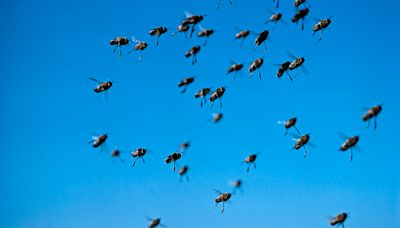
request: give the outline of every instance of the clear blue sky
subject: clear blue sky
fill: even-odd
[[[281,0],[281,8],[288,25],[280,24],[271,33],[262,73],[264,79],[248,78],[247,65],[243,75],[233,82],[225,73],[231,60],[248,62],[264,55],[263,48],[253,51],[254,36],[247,39],[243,47],[233,40],[236,28],[247,28],[257,31],[272,27],[263,25],[274,5],[271,1],[234,1],[231,7],[225,0],[220,11],[215,10],[217,0],[199,1],[76,1],[0,1],[1,45],[0,60],[1,90],[1,163],[0,168],[1,186],[0,227],[147,227],[146,217],[160,217],[168,227],[329,227],[327,217],[344,211],[352,213],[345,226],[351,228],[372,227],[376,228],[399,227],[400,210],[399,171],[400,108],[398,68],[399,50],[398,1],[311,1],[311,11],[303,32],[289,21],[293,14],[292,1]],[[183,11],[207,15],[202,25],[217,30],[198,56],[198,63],[193,67],[183,54],[192,46],[204,42],[196,38],[185,40],[183,33],[171,38],[171,33],[184,17]],[[220,108],[207,105],[201,109],[198,100],[194,100],[193,93],[202,87],[228,85],[223,101],[224,118],[217,126],[207,121]],[[299,117],[298,127],[304,132],[312,132],[311,139],[318,147],[309,148],[308,158],[303,159],[301,151],[291,151],[292,140],[276,122],[293,116]],[[141,62],[137,61],[137,53],[127,55],[128,47],[121,62],[107,41],[119,35],[134,36],[149,43]],[[276,64],[286,60],[288,51],[299,56],[306,56],[305,65],[310,74],[300,74],[293,83],[286,77],[279,80],[275,76]],[[190,165],[190,182],[179,182],[179,177],[163,162],[166,156],[177,149],[183,140],[191,140],[192,146],[178,163]],[[93,132],[109,134],[108,149],[116,146],[125,151],[125,164],[115,163],[108,153],[101,153],[87,144]],[[232,191],[228,182],[237,178],[244,179],[243,194],[234,195],[224,214],[214,207],[214,188],[224,191]],[[342,140],[336,132],[362,135],[352,163],[347,154],[337,152]],[[383,111],[379,117],[377,130],[367,129],[361,119],[366,107],[385,102]],[[321,43],[312,34],[313,17],[323,18],[335,16]],[[107,100],[92,91],[95,83],[87,79],[91,76],[115,81]],[[138,147],[147,147],[155,152],[146,156],[146,164],[139,163],[132,169],[129,153]],[[147,34],[150,29],[160,25],[170,27],[168,35],[161,37],[159,46],[155,48],[155,39]],[[247,154],[260,152],[256,170],[246,173],[242,161]],[[198,76],[184,95],[177,86],[179,80],[190,75]]]

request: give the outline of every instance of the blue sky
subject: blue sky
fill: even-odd
[[[75,1],[7,1],[0,2],[1,42],[3,46],[0,56],[2,81],[1,98],[1,126],[2,158],[0,167],[1,189],[0,223],[2,227],[146,227],[148,223],[145,216],[162,218],[162,222],[170,227],[329,227],[327,218],[343,211],[351,213],[345,227],[395,227],[400,225],[399,156],[399,78],[395,67],[399,58],[399,30],[396,24],[399,1],[312,1],[310,16],[305,23],[305,31],[289,22],[293,14],[292,1],[281,0],[280,10],[287,24],[278,24],[274,30],[263,24],[274,5],[271,1],[234,1],[231,7],[225,0],[220,11],[215,10],[216,1]],[[198,63],[193,67],[183,54],[191,47],[204,41],[196,38],[185,40],[183,33],[171,38],[171,33],[184,17],[183,11],[207,15],[201,25],[217,30],[198,56]],[[308,148],[308,157],[303,159],[301,151],[291,151],[293,141],[276,122],[297,115],[300,131],[310,132],[315,148]],[[216,125],[208,121],[212,113],[220,111],[218,105],[201,107],[193,95],[199,88],[210,86],[214,88],[228,85],[223,101],[224,119]],[[107,41],[119,35],[133,36],[150,44],[139,63],[136,53],[128,55],[129,48],[124,48],[124,58],[121,62]],[[307,74],[301,73],[293,83],[287,78],[276,79],[276,64],[288,59],[287,52],[306,57]],[[248,77],[246,65],[242,75],[234,81],[225,72],[231,61],[248,62],[265,55],[262,80]],[[178,164],[190,166],[190,182],[179,182],[179,177],[164,162],[165,157],[176,150],[185,139],[193,143]],[[254,36],[250,36],[242,46],[233,40],[237,28],[248,28],[255,31],[270,29],[267,54],[260,48],[253,51]],[[87,143],[93,134],[109,133],[108,148],[116,146],[125,152],[123,165],[114,161],[108,153],[93,149]],[[231,192],[229,181],[242,178],[244,194],[235,194],[222,215],[212,202],[216,196],[212,188]],[[362,135],[352,163],[346,153],[337,152],[342,142],[337,132],[349,135]],[[367,129],[361,118],[367,108],[384,102],[384,108],[378,119],[378,130]],[[312,35],[313,18],[323,18],[333,16],[331,25],[326,31],[322,42]],[[88,77],[115,81],[107,98],[93,92],[94,84]],[[146,163],[131,167],[130,151],[143,146],[155,152],[146,156]],[[170,28],[168,34],[160,38],[160,45],[155,48],[155,39],[146,33],[160,24]],[[242,161],[247,154],[260,153],[256,170],[246,173]],[[180,79],[196,74],[196,80],[184,95],[176,85]]]

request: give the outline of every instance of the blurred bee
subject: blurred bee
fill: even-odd
[[[199,37],[205,37],[205,42],[204,40],[203,46],[206,46],[209,35],[210,37],[214,32],[214,30],[212,29],[205,29],[201,28],[203,29],[196,35]]]
[[[137,159],[141,158],[143,163],[145,163],[145,161],[143,157],[147,154],[147,150],[143,148],[139,148],[137,149],[131,153],[132,158],[134,158],[134,161],[132,166],[134,167],[137,160]]]
[[[146,49],[148,45],[146,42],[137,40],[134,38],[133,37],[133,41],[136,43],[134,47],[129,53],[133,52],[135,50],[140,52],[138,60],[140,61],[142,57],[142,51]]]
[[[149,31],[149,35],[151,36],[155,36],[157,37],[156,40],[156,46],[158,46],[159,42],[159,37],[165,33],[166,33],[168,29],[165,27],[159,26],[161,27],[157,27]]]
[[[341,146],[339,150],[344,152],[349,149],[350,149],[350,161],[352,161],[353,157],[353,147],[355,147],[359,140],[359,136],[356,136],[348,137],[344,135],[340,135],[343,136],[341,137],[346,139]]]
[[[313,36],[314,36],[316,32],[321,31],[321,34],[319,40],[320,42],[322,39],[324,30],[330,25],[331,21],[331,17],[326,19],[321,20],[316,24],[314,25],[312,29],[313,29]]]
[[[204,88],[200,90],[194,94],[194,96],[196,99],[201,97],[201,107],[203,107],[203,102],[206,103],[207,101],[207,96],[211,91],[211,89],[209,88]]]
[[[370,125],[370,121],[373,117],[374,121],[374,129],[378,128],[377,127],[377,120],[376,120],[378,116],[382,110],[382,105],[377,105],[371,108],[366,112],[362,118],[362,119],[364,122],[368,121],[367,129]]]
[[[185,11],[186,17],[181,23],[181,25],[185,26],[188,25],[192,25],[191,33],[190,34],[190,38],[191,38],[194,32],[195,26],[201,22],[204,18],[205,15],[193,15]]]
[[[188,166],[184,166],[180,168],[179,170],[180,180],[181,183],[183,176],[185,176],[187,181],[189,181],[189,178],[187,174],[189,168]]]
[[[264,44],[265,49],[265,53],[267,50],[266,41],[269,35],[269,31],[267,30],[262,31],[264,32],[259,33],[255,40],[255,45],[254,49],[256,49],[259,45]]]
[[[147,218],[150,222],[148,226],[148,228],[156,228],[158,226],[167,227],[163,224],[161,224],[161,220],[160,218],[152,219],[148,217]]]
[[[213,190],[215,191],[219,194],[217,198],[215,198],[215,203],[216,203],[215,207],[216,206],[220,203],[222,202],[222,209],[221,213],[225,212],[224,211],[224,206],[225,202],[226,202],[231,198],[232,194],[233,193],[224,193],[216,189]]]
[[[197,64],[197,58],[196,56],[200,50],[201,49],[199,45],[197,45],[193,47],[186,52],[185,57],[188,58],[191,56],[193,56],[192,59],[192,64],[193,66],[196,62]]]
[[[182,153],[180,152],[174,152],[165,159],[165,163],[168,164],[172,162],[173,162],[173,169],[175,172],[176,168],[176,161],[180,159],[182,155]]]
[[[101,134],[103,135],[96,136],[92,136],[92,140],[87,143],[92,144],[93,148],[97,148],[103,145],[106,141],[108,137],[108,135],[106,134]]]
[[[287,61],[281,64],[278,65],[280,66],[276,74],[277,77],[280,78],[282,77],[284,73],[286,73],[292,82],[292,80],[293,80],[290,74],[288,73],[289,67],[291,63],[292,62]]]
[[[195,78],[196,77],[190,77],[186,78],[182,80],[178,83],[178,87],[183,87],[183,91],[182,89],[181,93],[185,93],[189,85],[194,82]]]
[[[187,32],[190,28],[190,26],[188,25],[184,25],[180,24],[178,27],[176,32],[172,33],[173,37],[174,36],[177,34],[175,33],[182,32],[186,35],[185,36],[186,40],[187,38]]]
[[[289,129],[293,127],[297,132],[299,134],[301,134],[297,127],[294,125],[297,123],[297,119],[298,118],[295,117],[291,118],[285,121],[278,121],[278,125],[279,124],[285,125],[284,126],[286,130],[285,129],[285,133],[284,135],[286,136],[288,132]]]
[[[298,7],[306,2],[306,0],[294,0],[293,5],[294,7],[298,8]]]
[[[232,182],[231,183],[234,188],[233,193],[237,192],[235,191],[237,190],[241,190],[239,191],[243,192],[242,187],[242,180],[238,179],[239,180],[236,180]]]
[[[247,172],[249,172],[251,164],[252,165],[254,166],[254,169],[256,169],[256,165],[255,163],[257,156],[257,154],[252,154],[248,156],[247,156],[244,161],[244,163],[246,163],[248,165],[246,171]]]
[[[235,35],[235,40],[240,39],[241,39],[241,46],[242,46],[245,39],[250,33],[250,31],[248,30],[242,30],[238,32]]]
[[[221,6],[222,0],[218,0],[218,3],[216,8],[218,9],[216,10],[219,10]],[[230,4],[231,5],[232,5],[232,1],[230,0],[228,0]]]
[[[232,65],[228,68],[227,74],[234,73],[233,78],[235,81],[237,73],[238,72],[242,69],[244,65],[240,63],[233,63],[232,61]]]
[[[111,153],[111,157],[114,158],[119,158],[120,162],[123,163],[124,163],[124,161],[121,157],[121,153],[122,153],[119,149],[115,148]]]
[[[186,149],[190,147],[190,142],[186,141],[187,142],[183,142],[180,146],[180,152],[183,153]]]
[[[109,41],[109,42],[111,46],[115,45],[115,47],[113,52],[114,54],[117,48],[118,47],[119,47],[120,53],[120,58],[122,61],[122,46],[126,45],[130,42],[129,41],[126,37],[117,37],[113,39]]]
[[[344,223],[348,216],[348,214],[343,212],[344,213],[341,213],[335,217],[330,220],[330,225],[333,226],[342,226],[344,228]]]
[[[252,77],[253,72],[257,69],[259,74],[260,80],[262,76],[260,71],[259,68],[263,65],[264,59],[262,58],[258,58],[252,62],[249,68],[250,77]]]
[[[106,91],[112,87],[112,82],[107,80],[108,81],[102,82],[101,82],[94,78],[89,78],[89,79],[94,81],[98,83],[98,85],[94,88],[94,92],[97,93],[103,92]]]
[[[303,153],[304,158],[306,157],[307,153],[305,145],[307,144],[311,145],[311,142],[309,142],[310,138],[310,134],[306,134],[301,136],[299,136],[301,137],[295,136],[299,138],[295,139],[297,138],[294,138],[295,142],[294,147],[293,145],[292,151],[293,149],[297,150],[301,148],[305,149],[304,150],[304,155]]]
[[[222,118],[223,116],[223,114],[221,113],[213,113],[213,116],[212,121],[215,123],[219,122]]]
[[[296,12],[292,19],[292,22],[296,24],[301,20],[302,27],[301,27],[303,31],[304,29],[304,20],[306,16],[307,16],[309,12],[309,8],[305,8],[303,9],[302,9]]]
[[[221,101],[223,94],[224,96],[225,91],[225,87],[218,87],[210,96],[209,100],[212,102],[212,107],[213,105],[215,100],[219,99],[220,103],[220,108],[222,108],[222,99]]]

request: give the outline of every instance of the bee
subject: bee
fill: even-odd
[[[220,108],[222,108],[222,99],[221,101],[223,94],[224,96],[225,91],[225,87],[218,87],[210,96],[209,100],[212,102],[212,106],[213,105],[215,100],[219,99],[220,103]]]
[[[292,22],[297,24],[299,20],[300,21],[301,20],[302,27],[301,27],[303,31],[304,29],[304,20],[306,16],[307,16],[309,12],[309,8],[305,8],[303,9],[302,9],[296,12],[292,19]]]
[[[213,116],[212,120],[215,124],[216,123],[218,122],[222,119],[223,115],[222,113],[214,113],[212,114]]]
[[[235,191],[237,190],[241,190],[239,191],[243,192],[242,187],[242,180],[238,179],[239,180],[236,180],[231,183],[234,188],[233,193],[237,192]]]
[[[294,7],[298,8],[298,7],[306,2],[306,0],[294,0],[293,5]]]
[[[218,9],[216,10],[219,10],[221,6],[222,0],[218,0],[218,3],[216,8]],[[231,5],[232,5],[232,1],[230,0],[228,0],[230,4]]]
[[[366,112],[362,118],[362,119],[364,122],[368,121],[367,129],[370,125],[370,121],[373,117],[374,121],[374,129],[378,128],[377,127],[377,120],[376,120],[378,116],[382,110],[382,105],[377,105],[371,108]]]
[[[141,158],[143,163],[145,163],[145,161],[143,157],[147,154],[147,149],[141,148],[139,148],[137,149],[131,153],[132,158],[134,158],[134,161],[132,166],[134,167],[137,160],[137,159]]]
[[[87,143],[92,144],[93,148],[97,148],[101,146],[105,143],[108,138],[108,135],[106,134],[101,134],[103,135],[96,136],[92,136],[92,140]]]
[[[285,121],[278,121],[278,124],[280,124],[284,125],[285,129],[285,133],[284,135],[286,136],[288,132],[289,129],[293,127],[299,135],[300,134],[301,134],[297,127],[294,125],[297,123],[297,119],[298,118],[295,117],[291,118]]]
[[[269,35],[269,31],[267,30],[262,31],[264,32],[259,33],[255,40],[255,45],[254,49],[256,49],[259,45],[264,44],[265,49],[265,53],[267,50],[266,41]]]
[[[180,159],[182,155],[182,153],[180,152],[175,152],[167,156],[166,160],[165,158],[165,163],[168,164],[172,162],[173,162],[173,169],[175,172],[176,168],[176,161]]]
[[[140,61],[142,57],[142,51],[146,49],[148,45],[146,42],[137,40],[134,38],[133,37],[133,41],[136,43],[134,47],[129,53],[133,52],[135,50],[140,52],[138,60]]]
[[[117,48],[118,47],[119,47],[120,53],[120,58],[122,61],[122,46],[129,44],[129,40],[125,37],[117,37],[109,41],[109,43],[111,46],[115,45],[115,47],[113,52],[114,54]]]
[[[214,30],[212,29],[203,29],[196,35],[199,37],[205,37],[205,43],[204,41],[203,46],[206,46],[209,35],[210,37],[214,32]]]
[[[197,64],[197,59],[196,55],[197,55],[201,48],[199,45],[197,45],[193,47],[186,52],[185,57],[188,58],[191,56],[193,56],[192,59],[192,64],[193,66],[196,62]]]
[[[344,228],[344,223],[348,216],[348,213],[343,213],[345,212],[341,213],[335,217],[330,220],[330,225],[333,226],[342,226]]]
[[[227,74],[234,73],[233,79],[235,80],[236,78],[237,72],[238,72],[242,69],[244,65],[240,63],[232,63],[232,65],[228,68],[227,73]]]
[[[296,139],[294,139],[295,141],[295,143],[292,149],[293,151],[293,149],[297,150],[301,148],[305,149],[304,150],[304,155],[303,153],[304,158],[306,157],[307,153],[305,145],[307,144],[307,143],[311,145],[311,142],[309,142],[310,138],[310,134],[306,134],[301,136]]]
[[[267,21],[263,24],[268,24],[266,23],[271,22],[275,24],[279,22],[282,18],[282,13],[274,13],[269,17],[268,21]]]
[[[298,72],[298,68],[301,67],[302,71],[304,71],[306,73],[308,72],[304,66],[305,58],[303,57],[296,57],[289,53],[288,53],[291,58],[293,59],[290,63],[288,69],[291,70],[291,71],[296,69],[296,73],[297,72],[295,76],[293,77],[296,77]]]
[[[186,149],[190,147],[190,142],[186,141],[187,142],[183,142],[180,146],[180,152],[183,153]]]
[[[247,172],[249,172],[251,164],[252,165],[254,166],[254,169],[256,169],[256,165],[255,163],[257,156],[257,154],[252,154],[248,156],[247,156],[244,161],[244,163],[248,164],[246,171]]]
[[[313,29],[313,36],[314,36],[316,32],[321,31],[321,34],[319,40],[320,42],[322,39],[324,30],[330,25],[331,21],[331,17],[326,19],[321,20],[316,24],[314,25],[312,29]]]
[[[264,59],[262,58],[258,58],[252,62],[249,68],[250,77],[252,77],[253,72],[256,70],[258,71],[260,79],[262,78],[261,72],[260,72],[259,68],[263,65]]]
[[[191,33],[190,34],[190,38],[191,38],[194,32],[195,26],[201,22],[204,18],[204,15],[191,15],[190,13],[186,12],[186,17],[181,23],[181,25],[185,26],[188,25],[192,25]]]
[[[245,39],[250,33],[250,31],[248,30],[242,30],[238,32],[235,35],[235,40],[240,39],[241,39],[241,46],[242,46]]]
[[[165,227],[167,227],[163,224],[161,224],[161,220],[160,218],[152,219],[147,217],[147,218],[150,222],[148,226],[148,228],[155,228],[160,225],[160,226]]]
[[[183,87],[183,91],[182,89],[181,93],[185,93],[189,85],[194,82],[195,78],[196,77],[190,77],[186,78],[182,80],[178,83],[178,87]]]
[[[174,36],[177,34],[175,33],[182,32],[186,35],[185,36],[186,40],[187,38],[187,32],[190,28],[190,26],[188,25],[184,25],[180,24],[178,27],[176,32],[172,33],[173,37]]]
[[[189,168],[188,166],[184,166],[179,169],[180,181],[182,181],[183,176],[185,176],[188,182],[189,180],[189,178],[187,174]]]
[[[279,78],[281,78],[285,72],[287,74],[291,81],[293,81],[293,80],[290,74],[288,73],[289,67],[291,63],[292,62],[287,61],[281,64],[279,64],[280,67],[277,72],[276,75]]]
[[[194,96],[196,99],[201,97],[201,107],[203,107],[203,102],[206,103],[207,101],[207,95],[211,92],[211,88],[204,88],[200,90],[194,94]]]
[[[111,88],[113,83],[112,82],[107,80],[108,81],[101,82],[94,78],[89,78],[89,79],[98,83],[98,85],[94,88],[94,92],[97,93],[104,92]]]
[[[344,152],[349,149],[350,149],[350,161],[352,161],[353,157],[353,152],[352,148],[355,147],[359,140],[359,136],[356,136],[348,137],[344,135],[342,136],[347,138],[346,139],[343,143],[339,149],[339,150]]]
[[[114,158],[119,158],[120,162],[122,162],[123,164],[124,160],[120,157],[121,155],[121,151],[119,149],[115,148],[111,153],[111,157]]]
[[[225,203],[226,202],[231,198],[232,194],[233,193],[224,193],[216,189],[213,190],[215,191],[219,194],[218,197],[215,198],[215,203],[216,203],[215,207],[220,203],[222,202],[222,209],[221,213],[225,212],[224,211],[224,207]]]
[[[155,36],[157,37],[156,40],[156,46],[158,46],[159,42],[159,37],[168,31],[169,30],[165,27],[159,26],[161,27],[157,27],[149,31],[149,35],[151,36]]]

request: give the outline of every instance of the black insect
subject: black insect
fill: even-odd
[[[97,93],[104,92],[111,88],[113,83],[112,82],[107,80],[108,81],[101,82],[94,78],[89,78],[89,79],[94,81],[98,83],[98,85],[94,88],[94,92]]]
[[[180,181],[182,181],[182,178],[185,177],[188,182],[189,180],[189,178],[187,173],[189,169],[189,168],[188,166],[184,166],[179,169]]]
[[[190,142],[188,141],[181,143],[180,148],[180,152],[183,153],[184,151],[190,147]]]
[[[290,74],[288,73],[289,67],[291,63],[292,62],[287,61],[281,64],[277,64],[280,66],[276,74],[277,77],[280,78],[286,73],[292,82],[292,80],[293,80]]]
[[[122,59],[122,46],[129,44],[129,40],[125,37],[117,37],[109,41],[110,45],[115,45],[115,47],[113,52],[114,54],[117,48],[118,47],[119,47],[120,53],[120,59]]]
[[[205,41],[204,41],[203,45],[206,46],[208,38],[209,37],[213,34],[214,34],[214,30],[212,29],[203,29],[196,35],[199,37],[205,37]]]
[[[309,12],[309,8],[305,8],[303,9],[302,9],[296,12],[292,19],[292,22],[296,24],[298,24],[299,21],[301,21],[302,26],[302,30],[304,30],[304,20],[306,16],[307,16]]]
[[[120,162],[124,163],[123,162],[125,161],[121,158],[121,153],[122,153],[119,149],[115,148],[111,153],[111,157],[113,158],[117,158],[115,159],[119,158]]]
[[[293,5],[294,7],[298,8],[298,7],[306,2],[306,0],[294,0]]]
[[[244,65],[240,63],[236,63],[232,62],[232,65],[228,68],[227,73],[228,74],[234,73],[233,74],[233,78],[235,81],[238,71],[239,73],[240,69],[241,71]]]
[[[196,77],[190,77],[186,78],[182,80],[178,83],[178,87],[183,87],[183,91],[182,89],[181,93],[185,93],[189,85],[194,82],[195,78]]]
[[[371,108],[366,112],[362,118],[363,121],[368,123],[367,127],[371,126],[370,125],[370,120],[373,119],[374,121],[374,129],[378,128],[377,127],[377,118],[380,113],[382,110],[382,105],[377,105]]]
[[[344,223],[348,217],[348,213],[340,213],[340,214],[330,220],[330,225],[333,226],[342,226],[342,228],[345,228]]]
[[[210,96],[209,100],[212,102],[212,107],[213,105],[215,100],[219,99],[220,103],[220,108],[222,108],[222,96],[224,95],[225,91],[225,87],[218,87]]]
[[[282,17],[282,13],[271,13],[273,14],[269,17],[268,21],[265,22],[266,25],[268,23],[271,22],[275,24],[279,22],[280,20],[281,22]]]
[[[234,188],[233,193],[237,192],[235,191],[237,190],[241,190],[239,191],[243,193],[242,186],[243,183],[242,180],[238,179],[239,180],[236,180],[231,183]]]
[[[326,19],[321,20],[316,24],[314,25],[312,29],[313,29],[313,36],[314,36],[316,32],[321,31],[321,34],[319,40],[320,42],[322,39],[324,30],[330,25],[331,21],[331,17]]]
[[[223,118],[223,114],[221,113],[215,113],[211,114],[213,115],[212,121],[215,123],[217,123]]]
[[[242,30],[238,32],[235,35],[235,40],[241,39],[241,46],[242,46],[244,41],[248,36],[250,33],[250,31],[248,30]]]
[[[97,148],[101,146],[105,143],[108,138],[108,135],[106,134],[101,134],[103,135],[96,136],[92,136],[92,140],[87,143],[92,144],[93,148]]]
[[[188,58],[191,56],[193,56],[192,59],[192,64],[193,66],[196,62],[197,64],[197,59],[196,55],[197,55],[201,48],[199,45],[197,45],[193,47],[186,52],[185,57]]]
[[[172,33],[173,37],[174,36],[179,32],[183,32],[185,34],[185,38],[187,38],[187,32],[190,28],[190,26],[188,25],[184,25],[180,24],[177,29],[176,32]]]
[[[225,212],[224,211],[224,207],[225,203],[226,202],[231,198],[232,194],[233,193],[224,193],[216,189],[213,190],[215,191],[219,194],[217,198],[215,198],[215,203],[216,203],[215,207],[216,206],[220,203],[222,202],[222,208],[221,213]]]
[[[161,219],[159,218],[154,219],[147,217],[147,218],[150,222],[148,226],[148,228],[156,228],[158,226],[167,227],[163,224],[161,224]]]
[[[191,30],[190,37],[191,38],[194,32],[195,26],[201,22],[203,20],[205,15],[193,15],[185,11],[186,17],[181,23],[182,26],[190,25],[192,26]]]
[[[133,165],[134,167],[136,162],[138,158],[142,159],[142,162],[145,163],[145,161],[143,157],[147,154],[147,149],[141,148],[139,148],[137,149],[131,153],[131,155],[134,160],[132,167]]]
[[[267,30],[262,31],[264,32],[259,33],[255,40],[255,45],[254,49],[255,49],[262,44],[264,44],[265,49],[265,53],[267,50],[266,41],[269,35],[269,31]]]
[[[206,103],[207,101],[207,95],[211,92],[211,88],[204,88],[200,90],[194,94],[194,96],[197,100],[197,98],[201,98],[201,107],[203,107],[203,103]]]
[[[157,27],[149,31],[149,35],[152,36],[156,36],[156,46],[158,46],[159,42],[159,37],[168,31],[169,30],[165,27],[159,26],[161,27]]]
[[[288,132],[289,129],[293,127],[297,132],[299,134],[301,134],[297,127],[295,126],[297,122],[297,118],[296,117],[292,117],[294,118],[291,118],[285,121],[278,121],[278,124],[280,124],[284,125],[285,129],[285,133],[284,135],[286,136]]]
[[[173,162],[173,169],[175,172],[176,168],[176,161],[180,159],[182,155],[182,153],[180,152],[175,152],[167,156],[166,160],[165,158],[165,163],[168,164],[172,162]]]
[[[343,152],[344,152],[350,149],[350,161],[352,161],[353,157],[353,146],[354,148],[357,144],[359,140],[359,136],[355,136],[349,137],[341,134],[342,138],[346,139],[345,140],[342,144],[340,148],[338,149]]]
[[[250,168],[250,167],[252,164],[255,170],[256,166],[255,162],[257,158],[257,154],[252,154],[248,156],[247,156],[244,161],[245,164],[246,162],[247,166],[246,172],[249,172]]]
[[[252,62],[249,68],[250,77],[252,77],[253,72],[256,70],[258,71],[260,79],[262,78],[261,72],[260,72],[259,68],[263,65],[264,59],[262,58],[258,58]]]
[[[310,138],[310,134],[306,134],[301,136],[295,136],[298,138],[294,138],[295,142],[295,143],[292,149],[299,150],[297,149],[303,148],[304,150],[304,155],[303,153],[304,158],[306,157],[307,153],[305,145],[308,144],[312,146],[312,144],[313,143],[309,142]]]
[[[296,70],[296,73],[294,77],[296,77],[299,72],[298,69],[299,68],[301,67],[301,70],[305,72],[306,73],[308,72],[304,66],[305,58],[303,57],[296,57],[289,53],[287,54],[293,59],[290,63],[288,69],[291,71]]]
[[[134,38],[133,37],[133,41],[136,43],[134,47],[129,53],[133,52],[135,50],[140,52],[138,60],[140,61],[142,57],[142,51],[146,49],[148,45],[146,42],[137,40]]]

